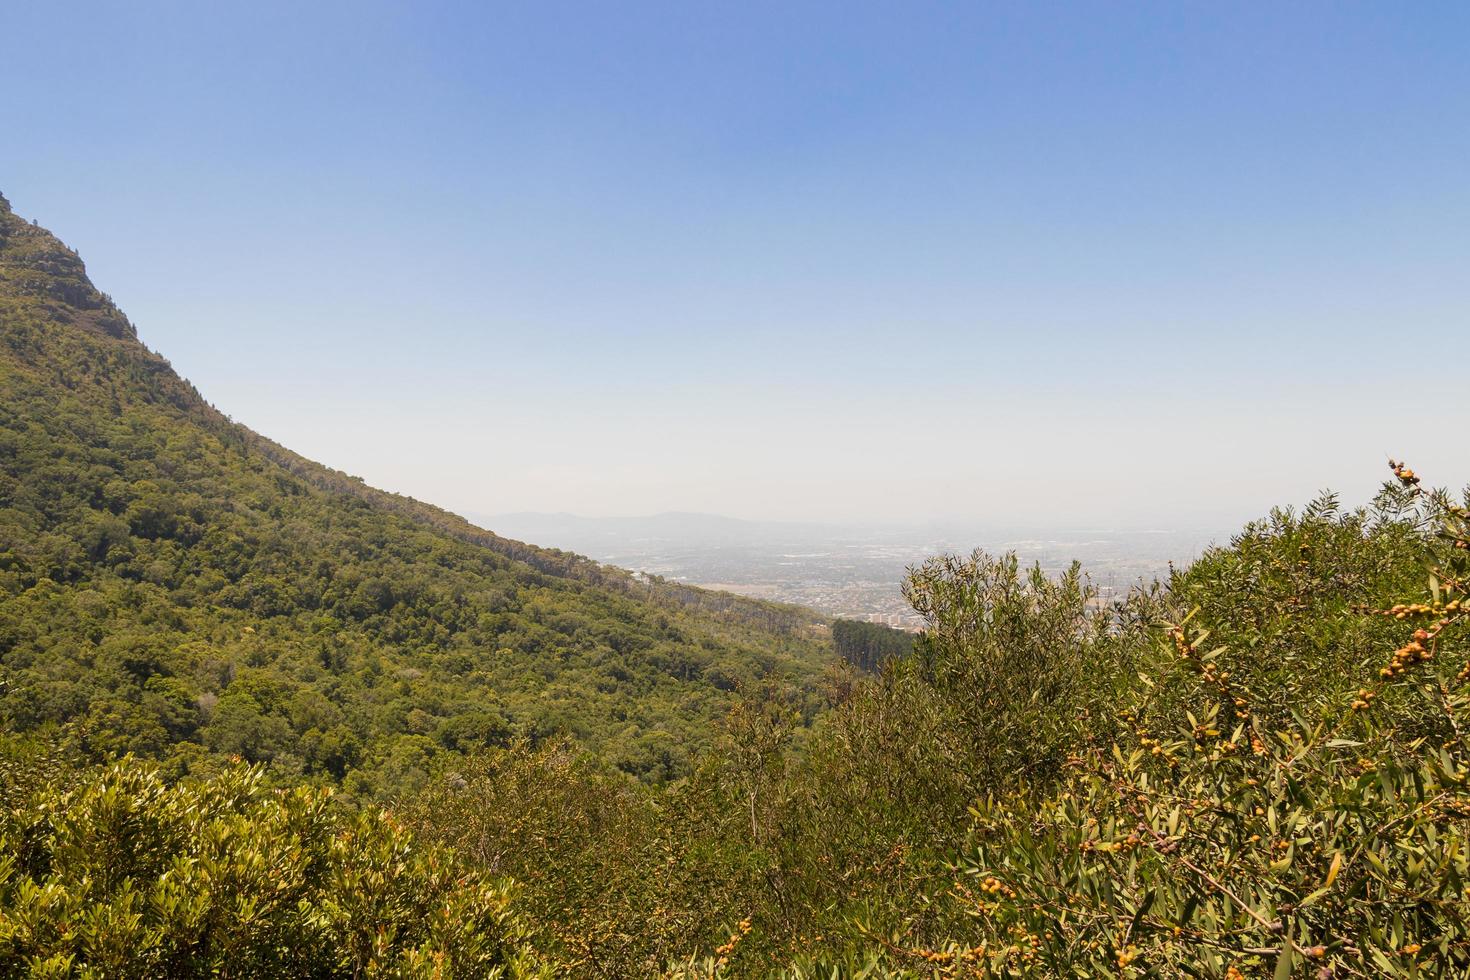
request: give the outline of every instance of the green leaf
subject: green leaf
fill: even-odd
[[[1137,910],[1132,918],[1130,926],[1130,932],[1136,929],[1140,921],[1152,906],[1156,898],[1157,894],[1156,889],[1149,889],[1146,893]]]
[[[1289,980],[1295,963],[1295,953],[1288,941],[1278,955],[1277,963],[1274,975],[1274,980]]]

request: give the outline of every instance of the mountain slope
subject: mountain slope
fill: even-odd
[[[382,492],[295,454],[223,416],[140,341],[126,317],[88,281],[81,259],[48,232],[18,218],[0,196],[0,719],[14,731],[54,731],[90,755],[130,752],[166,759],[178,771],[210,768],[224,754],[267,762],[285,778],[345,779],[366,791],[397,792],[421,783],[440,755],[517,737],[570,732],[642,778],[664,778],[683,772],[741,683],[777,683],[809,690],[830,658],[820,620],[803,611],[665,583],[493,535],[429,504]]]

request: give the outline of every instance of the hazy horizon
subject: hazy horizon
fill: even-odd
[[[1240,528],[1197,525],[1180,527],[1086,523],[1072,524],[1057,521],[1022,523],[1009,523],[993,514],[980,519],[935,517],[885,521],[761,518],[746,518],[733,515],[694,511],[663,511],[648,513],[593,514],[562,511],[511,511],[491,514],[471,509],[455,513],[492,531],[499,521],[532,519],[564,520],[597,524],[655,522],[682,520],[701,522],[705,521],[775,528],[808,528],[831,532],[852,531],[880,531],[903,532],[934,530],[961,530],[1012,533],[1049,531],[1062,533],[1119,532],[1134,534],[1167,533],[1188,531],[1229,535]]]
[[[1438,485],[1470,484],[1470,454],[1443,433],[1470,416],[1470,387],[1383,375],[1381,352],[1401,342],[1469,335],[1470,65],[1462,55],[1470,8],[1452,3],[1049,8],[1010,4],[934,9],[826,4],[707,6],[261,4],[235,9],[142,3],[12,6],[0,26],[12,38],[0,79],[17,97],[0,104],[0,194],[73,246],[154,347],[227,414],[308,457],[452,510],[637,516],[675,510],[759,520],[912,523],[996,520],[1035,526],[1228,528],[1331,487],[1350,505],[1371,498],[1397,455]]]
[[[466,514],[467,518],[504,536],[584,555],[598,561],[669,580],[804,606],[830,616],[879,622],[908,629],[921,628],[924,619],[903,595],[902,585],[911,570],[940,554],[968,554],[978,549],[993,555],[1014,554],[1023,566],[1038,565],[1047,575],[1059,575],[1077,561],[1104,601],[1116,598],[1135,585],[1165,579],[1171,569],[1191,564],[1209,545],[1227,545],[1234,531],[1040,527],[946,524],[870,525],[811,522],[746,521],[718,515],[675,513],[637,517],[596,518],[564,514],[527,513],[498,515]]]

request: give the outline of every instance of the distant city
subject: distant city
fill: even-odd
[[[877,527],[746,521],[710,515],[673,513],[637,518],[588,518],[562,514],[519,513],[493,516],[471,514],[467,517],[501,535],[583,554],[602,562],[708,588],[805,606],[831,616],[858,619],[913,630],[923,623],[900,595],[906,569],[940,553],[967,553],[978,547],[997,554],[1014,550],[1024,563],[1038,562],[1046,573],[1062,572],[1073,560],[1080,560],[1105,601],[1135,584],[1166,575],[1171,564],[1186,564],[1213,542],[1226,542],[1229,533],[1194,530],[1100,530],[1050,531],[945,527]]]

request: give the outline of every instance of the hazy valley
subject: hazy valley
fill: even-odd
[[[1470,711],[1470,496],[1428,491],[1402,462],[1370,505],[1346,510],[1332,496],[1271,514],[1212,547],[1192,535],[823,528],[679,515],[608,521],[526,515],[473,522],[319,465],[225,417],[138,339],[135,326],[88,278],[78,254],[0,201],[0,842],[0,970],[13,976],[389,976],[894,978],[1128,975],[1223,978],[1334,972],[1459,976],[1470,968],[1468,743],[1456,719]],[[1013,551],[953,555],[980,542]],[[917,635],[831,615],[897,623]]]
[[[1228,540],[1229,532],[1077,530],[1022,528],[904,527],[749,521],[711,515],[671,514],[624,518],[591,518],[562,514],[523,513],[498,515],[467,514],[473,521],[509,536],[579,553],[606,563],[682,582],[807,607],[830,616],[856,619],[916,630],[923,620],[903,599],[900,588],[908,569],[939,553],[968,553],[977,548],[993,553],[1013,552],[1053,576],[1079,560],[1097,586],[1100,601],[1111,601],[1138,583],[1167,577],[1170,567],[1186,565],[1212,543]]]

